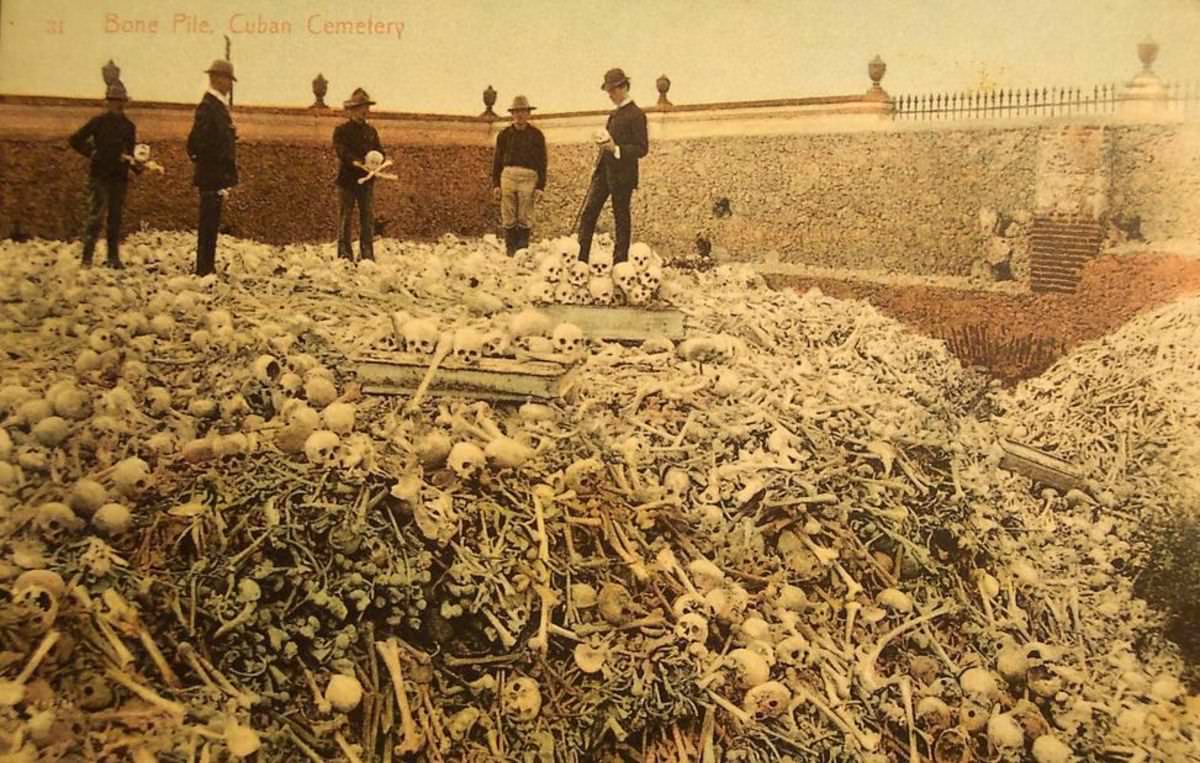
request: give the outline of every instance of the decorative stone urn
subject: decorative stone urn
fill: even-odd
[[[328,90],[328,81],[327,81],[320,72],[312,81],[311,86],[315,99],[310,108],[317,109],[324,109],[328,107],[324,100]]]
[[[1126,85],[1119,95],[1118,104],[1118,113],[1125,117],[1137,119],[1156,119],[1165,113],[1169,104],[1167,89],[1158,76],[1151,68],[1159,53],[1159,45],[1148,37],[1137,45],[1137,54],[1143,68]]]
[[[667,108],[673,106],[667,95],[671,85],[670,79],[663,73],[656,81],[656,87],[659,95],[657,106]]]
[[[120,67],[116,65],[111,58],[101,70],[103,80],[105,84],[106,88],[118,82],[120,77]]]
[[[886,72],[887,66],[880,56],[876,55],[868,64],[868,75],[872,82],[872,92],[882,92],[881,81]]]
[[[485,107],[485,111],[479,116],[482,118],[494,119],[498,117],[492,108],[496,104],[498,94],[490,84],[483,92],[482,97]]]
[[[1151,67],[1157,57],[1159,50],[1159,45],[1150,38],[1148,36],[1145,40],[1138,44],[1137,49],[1138,56],[1143,65],[1143,73],[1152,73]]]

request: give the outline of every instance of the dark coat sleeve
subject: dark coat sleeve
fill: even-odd
[[[353,165],[353,161],[359,161],[361,158],[353,156],[346,137],[346,124],[337,126],[333,133],[333,143],[336,155],[341,165]]]
[[[547,149],[544,134],[539,130],[536,134],[539,148],[538,177],[536,188],[543,191],[546,185],[548,165]]]
[[[648,133],[646,115],[639,109],[629,120],[629,136],[623,136],[623,140],[628,141],[619,143],[622,160],[627,156],[634,159],[644,158],[648,152]]]
[[[73,134],[69,139],[70,146],[77,152],[86,157],[91,157],[94,151],[94,147],[93,136],[98,118],[93,117]]]

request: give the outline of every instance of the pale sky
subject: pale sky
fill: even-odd
[[[364,86],[384,110],[475,115],[483,109],[479,93],[490,83],[499,93],[498,112],[518,93],[526,94],[543,112],[608,108],[609,102],[599,88],[605,69],[621,65],[633,81],[633,97],[646,106],[658,98],[653,81],[664,72],[672,79],[671,99],[677,104],[859,93],[869,86],[865,64],[878,52],[889,65],[883,86],[894,95],[979,87],[1087,86],[1127,80],[1139,70],[1135,45],[1149,34],[1162,48],[1154,69],[1166,79],[1200,79],[1200,0],[643,0],[508,0],[341,0],[325,4],[302,0],[0,0],[0,93],[92,97],[104,94],[99,69],[110,57],[121,66],[123,79],[133,99],[192,102],[204,91],[207,64],[224,54],[223,34],[229,34],[238,78],[234,97],[241,104],[305,106],[311,102],[310,80],[320,71],[331,83],[326,103],[339,106],[355,86]],[[324,23],[367,21],[375,22],[376,34],[330,34]],[[260,16],[277,26],[260,34],[247,30]]]

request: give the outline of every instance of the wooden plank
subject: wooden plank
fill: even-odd
[[[1072,489],[1084,489],[1085,483],[1075,466],[1046,452],[1012,440],[1001,438],[1001,447],[1004,452],[1000,464],[1001,468],[1019,473],[1065,492]]]
[[[655,309],[631,306],[604,306],[553,304],[538,308],[558,322],[569,322],[579,326],[588,338],[616,341],[640,342],[653,337],[663,336],[676,342],[685,338],[684,313],[673,309]]]
[[[477,365],[466,365],[448,356],[435,372],[428,393],[435,396],[449,396],[499,400],[552,399],[559,396],[569,377],[568,369],[561,364],[547,361],[500,358],[482,358]],[[367,394],[412,394],[420,385],[428,368],[430,356],[406,353],[381,353],[353,359],[358,380]]]

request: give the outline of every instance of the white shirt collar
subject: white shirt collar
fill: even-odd
[[[632,101],[631,96],[627,94],[625,98],[621,102],[615,106],[614,111],[619,109],[623,107]]]
[[[228,109],[229,107],[228,96],[224,95],[214,88],[210,86],[206,91],[206,92],[214,97],[224,105]]]

